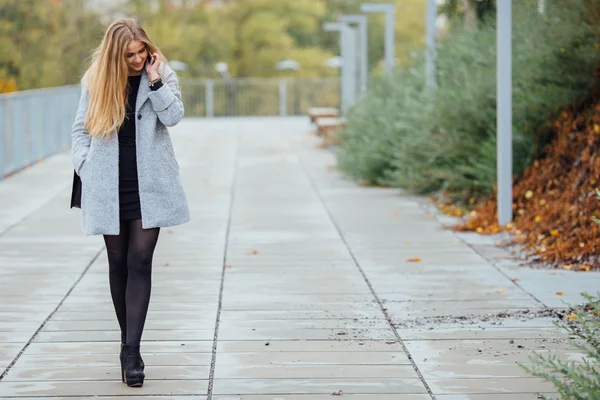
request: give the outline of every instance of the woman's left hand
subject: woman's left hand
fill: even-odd
[[[148,75],[150,80],[154,80],[158,78],[159,76],[158,70],[160,65],[160,56],[158,53],[154,53],[150,56],[152,56],[153,64],[149,62],[146,63],[146,71]]]

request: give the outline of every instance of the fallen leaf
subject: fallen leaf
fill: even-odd
[[[410,258],[406,260],[409,262],[420,262],[422,261],[421,258],[417,257],[413,257],[415,258]]]
[[[495,292],[497,293],[504,293],[505,291],[505,289],[500,289]]]
[[[515,278],[511,280],[514,282],[517,282],[521,280],[519,278]]]
[[[525,197],[527,199],[529,199],[533,197],[533,191],[529,190],[527,192],[526,190]]]
[[[562,291],[558,291],[557,293],[556,291],[556,295],[561,296],[563,295],[563,292]]]
[[[567,315],[566,318],[569,319],[573,319],[577,317],[577,314],[575,313],[569,315]]]
[[[566,264],[561,267],[565,270],[571,270],[573,269],[573,265],[568,264]]]
[[[246,253],[249,255],[254,255],[258,253],[258,251],[256,250],[250,250]]]
[[[551,233],[552,236],[557,236],[559,235],[559,231],[557,230],[552,230]]]
[[[538,215],[538,216],[535,217],[535,222],[538,223],[542,220],[542,217]]]
[[[582,265],[577,268],[581,271],[584,271],[589,272],[591,270],[591,266],[587,265]]]
[[[224,264],[224,267],[228,268],[231,267],[231,264]]]

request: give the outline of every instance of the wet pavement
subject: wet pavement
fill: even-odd
[[[333,167],[334,155],[318,146],[307,118],[187,119],[171,131],[191,209],[191,223],[162,230],[154,261],[152,299],[142,345],[147,377],[143,388],[129,388],[121,383],[118,358],[120,336],[109,295],[106,258],[101,236],[85,237],[81,232],[79,210],[68,209],[72,176],[69,153],[59,154],[0,183],[0,398],[104,399],[135,398],[241,400],[319,400],[339,397],[354,400],[524,400],[555,391],[552,385],[528,375],[518,364],[527,364],[534,351],[555,354],[573,361],[581,361],[581,354],[553,324],[556,318],[546,307],[568,307],[564,302],[580,302],[580,291],[594,293],[600,282],[600,274],[539,270],[521,267],[507,252],[494,246],[494,239],[449,231],[442,225],[451,221],[434,213],[425,200],[391,189],[362,187],[342,177]]]

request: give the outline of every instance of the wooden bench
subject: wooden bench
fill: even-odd
[[[340,116],[339,110],[336,108],[314,107],[308,109],[308,113],[311,123],[316,123],[319,119],[324,118],[339,118]]]
[[[325,117],[321,118],[317,119],[316,123],[317,127],[317,135],[323,137],[324,141],[323,146],[339,145],[339,132],[340,128],[344,127],[347,121],[343,118]]]

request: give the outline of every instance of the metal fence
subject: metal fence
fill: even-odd
[[[338,107],[340,100],[340,82],[338,78],[292,79],[250,79],[217,80],[187,79],[180,80],[182,95],[187,117],[256,116],[269,116],[304,115],[310,107]],[[68,149],[71,144],[71,132],[80,94],[80,85],[26,91],[0,95],[0,179],[60,151]]]
[[[71,129],[77,108],[80,94],[80,86],[64,86],[64,87],[33,90],[0,95],[0,178],[15,172],[26,166],[39,161],[61,150],[69,147],[71,143]]]
[[[340,102],[340,80],[336,78],[296,78],[292,79],[254,78],[246,79],[219,80],[201,79],[182,79],[180,83],[186,112],[186,116],[203,116],[210,117],[233,116],[275,116],[302,115],[306,113],[310,107],[338,107]]]

